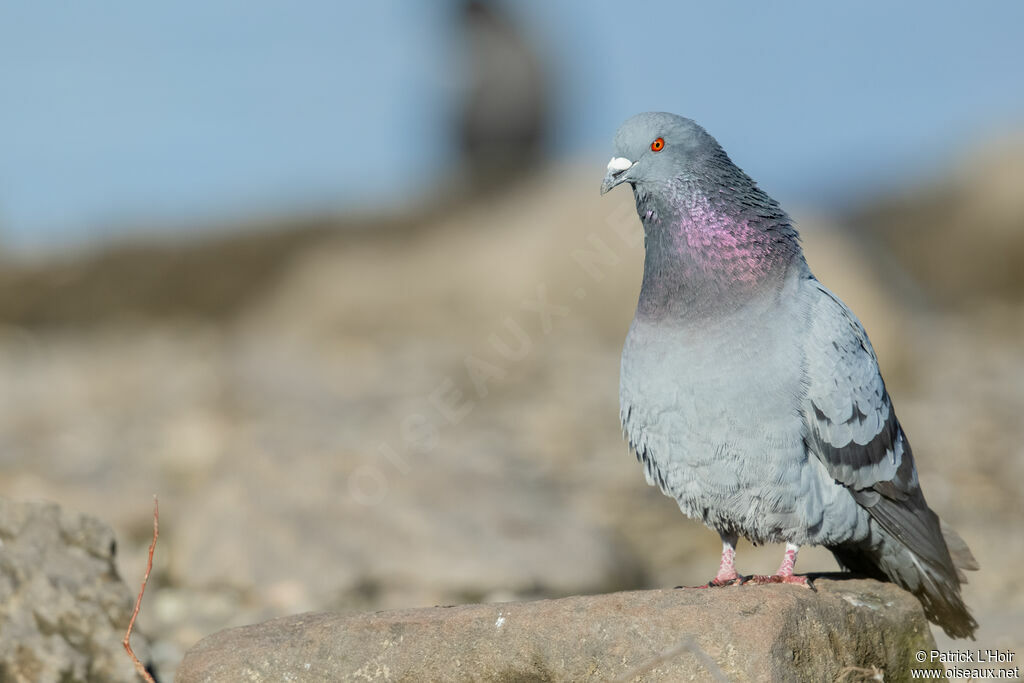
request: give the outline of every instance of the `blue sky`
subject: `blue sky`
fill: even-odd
[[[301,3],[181,0],[161,4],[122,0],[90,3],[0,2],[0,244],[23,248],[83,242],[137,226],[198,222],[270,212],[390,207],[433,187],[451,162],[446,116],[458,79],[461,53],[450,26],[454,3],[405,0],[351,3],[316,0]],[[1024,125],[1023,2],[701,3],[610,2],[521,0],[510,9],[552,64],[557,108],[552,154],[593,160],[599,178],[615,128],[625,117],[642,110],[668,110],[694,117],[719,138],[732,157],[784,203],[825,204],[926,173],[989,136]]]

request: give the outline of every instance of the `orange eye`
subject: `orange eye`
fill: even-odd
[[[664,147],[665,143],[663,138],[659,137],[654,140],[651,144],[650,147],[652,151],[657,152],[661,151]]]

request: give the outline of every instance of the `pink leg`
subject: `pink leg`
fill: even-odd
[[[805,576],[796,576],[794,572],[799,546],[787,542],[786,549],[783,560],[777,573],[771,576],[754,576],[750,578],[750,582],[756,584],[783,583],[802,585],[810,588],[812,587]]]
[[[719,587],[733,585],[739,585],[743,582],[742,578],[738,575],[735,569],[735,547],[738,539],[738,535],[721,535],[723,546],[720,565],[717,575],[709,582],[696,588]]]
[[[798,554],[799,547],[792,544],[787,544],[783,560],[777,573],[777,575],[787,577],[793,576],[797,554]]]

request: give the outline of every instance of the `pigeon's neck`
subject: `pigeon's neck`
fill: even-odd
[[[791,265],[804,263],[797,235],[786,215],[773,200],[743,175],[730,184],[675,180],[665,186],[648,191],[636,187],[637,208],[645,230],[645,267],[637,315],[651,319],[699,317],[741,307],[759,294],[775,291],[782,286],[785,275]],[[704,187],[709,185],[715,188],[709,192]]]

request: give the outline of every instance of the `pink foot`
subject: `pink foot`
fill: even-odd
[[[800,585],[815,590],[811,582],[804,576],[798,576],[794,574],[794,569],[799,546],[791,543],[787,543],[786,551],[781,565],[777,573],[771,576],[759,575],[750,577],[748,582],[755,585],[774,584],[787,584]]]
[[[692,587],[695,588],[708,588],[741,585],[744,581],[742,577],[735,571],[735,547],[737,539],[735,535],[728,535],[722,535],[723,547],[719,569],[715,577],[705,585]]]

